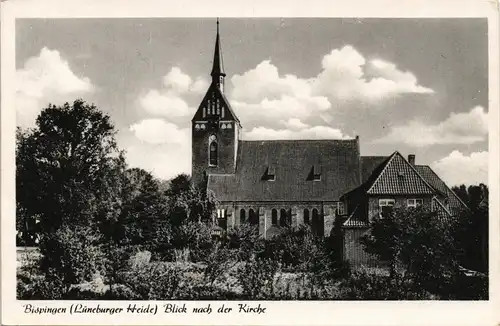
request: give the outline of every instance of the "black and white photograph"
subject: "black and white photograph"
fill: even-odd
[[[250,302],[249,308],[273,301],[313,302],[356,301],[490,301],[490,250],[490,186],[490,173],[491,109],[489,81],[489,30],[487,17],[242,17],[221,15],[202,17],[139,17],[15,18],[15,85],[14,90],[15,144],[11,146],[15,161],[15,230],[2,230],[15,234],[15,299],[35,310],[37,301],[169,301],[178,303],[203,301]]]

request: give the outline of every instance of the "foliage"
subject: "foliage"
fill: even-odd
[[[28,216],[40,216],[42,232],[54,232],[64,223],[75,225],[86,225],[94,215],[106,186],[104,182],[107,176],[107,167],[120,156],[114,136],[115,131],[108,115],[104,114],[93,105],[89,105],[81,100],[75,100],[72,105],[67,103],[61,106],[50,105],[41,112],[36,121],[36,126],[33,130],[18,131],[16,154],[16,200]]]
[[[256,300],[261,299],[265,299],[273,296],[274,290],[274,280],[280,268],[280,264],[276,261],[271,259],[257,259],[254,257],[238,266],[237,277],[238,281],[242,288],[244,296],[248,299]]]
[[[204,278],[212,287],[215,281],[223,279],[223,277],[227,271],[233,267],[236,263],[233,252],[229,249],[216,245],[212,247],[212,249],[206,259],[206,266],[204,270]]]
[[[142,300],[160,300],[175,299],[179,296],[179,292],[181,280],[181,275],[182,271],[180,267],[176,265],[152,264],[148,264],[137,268],[132,267],[121,275],[120,283],[126,286]]]
[[[425,289],[433,293],[437,293],[448,284],[453,283],[459,272],[458,250],[453,235],[453,229],[448,221],[438,217],[436,213],[426,211],[422,208],[413,209],[398,209],[389,217],[382,219],[375,219],[371,224],[370,232],[366,235],[361,240],[367,251],[376,255],[381,259],[388,261],[391,271],[391,278],[399,277],[397,273],[397,268],[402,267],[404,277],[412,279],[418,287]]]
[[[467,187],[463,184],[459,186],[452,187],[452,189],[469,208],[473,211],[477,210],[481,203],[485,201],[488,202],[489,190],[487,185],[480,183],[482,184],[476,185],[470,185]]]
[[[100,240],[98,235],[90,227],[84,226],[80,226],[70,227],[65,225],[58,230],[53,234],[46,234],[42,239],[40,245],[40,249],[42,256],[40,263],[41,270],[46,277],[57,281],[65,286],[65,292],[69,291],[71,285],[80,283],[91,280],[94,274],[102,272],[104,257],[99,244]]]
[[[264,240],[259,233],[258,227],[249,223],[244,223],[240,225],[230,228],[227,233],[226,243],[227,247],[236,251],[236,257],[238,261],[245,261],[249,260],[252,256],[263,252],[264,248]]]
[[[186,220],[178,227],[173,230],[173,234],[172,243],[173,247],[178,249],[189,248],[190,260],[194,262],[205,260],[209,252],[213,245],[212,235],[213,227],[211,223],[209,222],[194,221]]]

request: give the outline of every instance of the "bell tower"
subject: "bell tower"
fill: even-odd
[[[234,174],[236,169],[238,145],[240,140],[240,135],[241,125],[224,94],[225,80],[226,75],[224,71],[219,30],[219,21],[217,18],[217,29],[215,42],[215,46],[211,76],[212,81],[192,120],[192,179],[195,184],[198,184],[204,180],[205,175],[212,174]]]

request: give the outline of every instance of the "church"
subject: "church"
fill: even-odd
[[[192,120],[192,180],[197,184],[202,184],[214,193],[219,203],[217,210],[218,225],[225,230],[245,223],[257,226],[262,237],[269,238],[282,227],[289,226],[309,225],[316,235],[329,236],[335,224],[340,223],[344,236],[343,254],[345,259],[358,264],[370,264],[374,258],[364,252],[358,240],[367,230],[374,216],[382,216],[395,207],[415,207],[421,205],[438,212],[439,216],[447,219],[468,208],[429,166],[416,164],[414,154],[404,157],[397,151],[388,156],[362,156],[359,137],[351,139],[291,140],[262,140],[254,141],[242,140],[242,123],[224,93],[226,75],[224,70],[218,21],[211,75],[212,81]]]

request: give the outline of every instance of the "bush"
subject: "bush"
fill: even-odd
[[[248,299],[256,300],[269,298],[274,296],[274,283],[275,277],[280,268],[280,264],[274,260],[268,259],[260,259],[252,258],[248,261],[243,263],[238,269],[236,277],[243,290],[243,295]]]
[[[400,276],[394,277],[387,275],[370,272],[365,269],[359,269],[352,272],[350,277],[341,283],[341,290],[339,295],[342,299],[353,300],[435,300],[440,298],[428,292],[423,289],[416,286],[411,279],[405,279]]]
[[[119,282],[127,287],[142,300],[170,300],[178,298],[181,279],[181,269],[178,265],[168,264],[162,264],[156,263],[154,264],[148,264],[135,269],[133,265],[128,271],[121,274]]]
[[[264,249],[264,241],[260,235],[258,227],[249,223],[245,223],[230,229],[227,234],[227,246],[231,249],[236,250],[236,257],[238,261],[246,261],[256,254],[261,253]]]
[[[97,273],[103,272],[105,264],[105,257],[99,245],[100,237],[89,227],[78,226],[71,228],[67,226],[63,226],[53,234],[45,234],[41,241],[40,248],[42,255],[40,265],[41,271],[45,274],[46,279],[64,284],[65,289],[64,293],[67,293],[72,285],[81,283],[92,280],[92,276]]]

